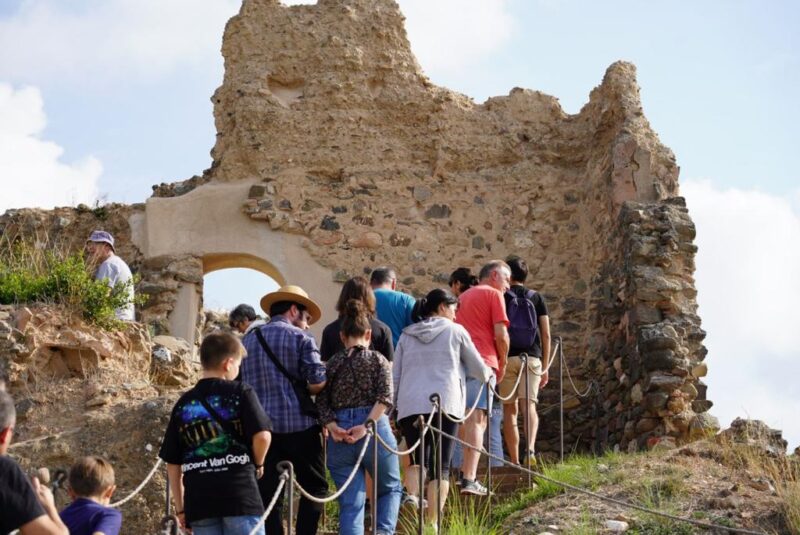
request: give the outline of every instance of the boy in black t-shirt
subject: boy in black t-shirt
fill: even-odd
[[[191,527],[194,535],[247,534],[257,523],[264,511],[256,480],[263,475],[263,464],[271,439],[271,423],[249,385],[232,380],[238,375],[244,349],[235,337],[226,333],[208,335],[201,344],[200,353],[203,375],[194,388],[182,395],[173,409],[159,455],[167,464],[169,480],[176,510],[183,527]],[[263,534],[263,526],[255,533]]]

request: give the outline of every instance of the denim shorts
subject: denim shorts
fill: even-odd
[[[248,535],[252,529],[258,524],[261,516],[246,515],[241,516],[234,516],[211,518],[204,519],[191,522],[191,528],[194,535]],[[256,533],[258,535],[265,535],[263,524]]]
[[[477,408],[485,411],[491,409],[492,398],[494,397],[492,393],[490,393],[487,400],[486,388],[481,380],[469,377],[466,382],[466,411],[469,412],[475,402],[476,397],[480,396],[478,403]],[[496,383],[496,378],[493,373],[489,381],[493,388]]]

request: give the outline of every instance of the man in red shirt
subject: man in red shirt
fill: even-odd
[[[494,260],[484,265],[479,274],[480,284],[469,289],[460,295],[456,321],[466,329],[485,362],[496,374],[489,382],[494,384],[502,378],[509,348],[508,323],[503,293],[510,288],[510,267],[501,260]],[[464,441],[480,449],[487,424],[487,412],[491,410],[491,394],[487,400],[486,389],[478,380],[468,378],[466,383],[467,407],[468,412],[479,398],[477,408],[469,417],[463,427]],[[465,448],[463,453],[461,494],[487,495],[489,491],[476,478],[479,456],[478,452],[470,448]]]

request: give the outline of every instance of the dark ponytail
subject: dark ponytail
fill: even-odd
[[[342,312],[342,321],[341,332],[345,337],[354,338],[364,336],[370,328],[370,324],[367,307],[362,301],[354,299],[350,299],[346,303]]]
[[[438,288],[431,291],[424,297],[418,300],[415,306],[413,316],[414,321],[419,321],[432,316],[438,312],[439,307],[443,304],[450,305],[458,303],[458,299],[448,290]]]

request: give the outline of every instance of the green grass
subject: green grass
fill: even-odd
[[[88,321],[102,328],[113,329],[121,327],[122,323],[116,319],[115,310],[129,304],[128,291],[130,286],[136,283],[135,279],[126,284],[120,284],[110,289],[106,282],[94,280],[90,268],[81,254],[68,252],[52,246],[3,240],[0,244],[0,304],[29,304],[38,303],[58,305],[78,314]],[[143,295],[135,302],[141,303]]]
[[[601,484],[610,482],[617,477],[614,467],[620,463],[622,458],[621,454],[610,452],[598,457],[587,455],[574,455],[565,460],[564,464],[544,464],[537,470],[547,477],[569,484],[592,490],[598,488]],[[510,497],[503,503],[496,506],[493,512],[493,518],[500,523],[513,513],[525,509],[531,505],[563,493],[564,487],[539,478],[534,478],[537,486],[533,489],[524,491]],[[600,470],[599,465],[605,465],[609,470]]]

